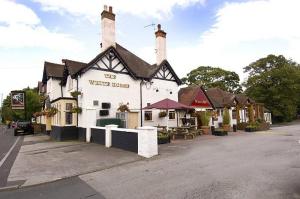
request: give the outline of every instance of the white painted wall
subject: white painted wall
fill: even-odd
[[[47,82],[47,95],[49,95],[50,101],[51,101],[57,98],[61,97],[61,93],[60,80],[55,79],[51,78],[49,78],[49,80]]]
[[[116,113],[120,103],[126,104],[129,103],[130,110],[135,111],[140,111],[140,84],[141,80],[136,80],[126,74],[117,74],[115,73],[91,69],[82,75],[79,79],[79,89],[83,92],[82,96],[79,96],[78,102],[80,106],[84,109],[89,108],[95,108],[97,114],[96,118],[100,119],[99,112],[102,108],[101,109],[101,104],[106,102],[111,103],[111,107],[109,116],[103,116],[100,118],[112,118],[116,117]],[[151,104],[164,99],[167,98],[177,101],[178,91],[178,86],[176,82],[170,81],[166,81],[157,79],[153,79],[151,84],[143,84],[142,86],[143,100],[142,107],[146,107],[148,103],[152,103]],[[143,124],[145,126],[164,125],[167,121],[158,117],[160,110],[153,110],[153,121],[148,121]],[[111,84],[109,86],[97,85],[92,85],[88,80],[92,80],[104,82],[108,82]],[[79,115],[79,126],[85,127],[86,126],[84,118],[85,116],[85,110],[83,113]],[[115,87],[111,86],[113,82],[114,83],[129,84],[129,88]],[[173,120],[169,120],[169,126],[177,126],[177,118]],[[115,75],[115,79],[106,78],[104,74],[108,74]],[[99,101],[99,106],[94,106],[93,103],[94,99]],[[143,115],[143,121],[144,119],[144,113]],[[99,62],[98,64],[103,64]],[[158,92],[155,91],[158,89]]]

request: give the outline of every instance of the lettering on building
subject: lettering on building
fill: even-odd
[[[114,79],[116,79],[116,75],[110,74],[104,74],[105,78]]]
[[[99,86],[109,86],[114,87],[125,88],[129,88],[129,84],[127,84],[112,82],[101,81],[93,80],[89,80],[90,85]]]

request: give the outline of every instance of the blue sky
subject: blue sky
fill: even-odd
[[[133,0],[124,1],[118,0],[79,0],[75,1],[69,0],[0,0],[0,93],[8,94],[11,90],[23,88],[27,86],[34,87],[42,77],[43,63],[47,61],[60,63],[61,59],[65,58],[88,62],[100,52],[99,43],[101,42],[100,15],[104,4],[112,5],[116,14],[116,22],[117,42],[141,57],[150,63],[155,63],[154,47],[155,42],[154,31],[152,27],[144,28],[147,24],[156,23],[161,23],[163,28],[167,33],[167,52],[168,60],[181,78],[195,67],[202,65],[218,66],[238,73],[243,81],[246,76],[241,69],[246,65],[269,54],[281,54],[296,61],[300,62],[300,29],[298,25],[300,2],[296,0],[233,0],[229,1],[219,0],[170,0],[166,1],[156,0],[149,1]]]

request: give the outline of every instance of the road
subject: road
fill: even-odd
[[[245,133],[233,136],[204,139],[198,139],[191,141],[186,141],[175,144],[165,145],[160,148],[161,154],[157,157],[149,160],[141,161],[69,179],[22,189],[0,192],[0,198],[18,199],[27,198],[88,198],[127,199],[158,199],[162,198],[183,199],[245,199],[300,199],[300,125],[291,126],[274,128],[271,132],[255,133]]]
[[[7,129],[5,125],[0,125],[0,187],[9,186],[14,184],[14,182],[8,183],[7,185],[7,179],[8,175],[17,155],[22,144],[23,138],[22,136],[16,138],[13,134],[13,129]]]

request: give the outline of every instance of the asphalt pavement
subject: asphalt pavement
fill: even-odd
[[[138,199],[207,199],[300,199],[300,125],[292,125],[285,127],[278,127],[270,131],[253,133],[234,133],[227,137],[200,136],[193,140],[183,140],[160,146],[160,155],[154,158],[139,161],[80,176],[35,186],[0,192],[0,198],[16,199],[35,198],[76,198]]]
[[[7,129],[7,127],[3,125],[0,125],[0,187],[2,187],[14,185],[15,182],[11,182],[11,184],[7,184],[7,179],[12,166],[16,158],[22,144],[23,138],[22,136],[18,137],[14,136],[13,133],[13,129]]]
[[[161,156],[153,160],[141,161],[103,171],[81,176],[79,177],[86,182],[96,190],[100,192],[108,199],[114,199],[118,198],[127,199],[201,199],[300,199],[300,125],[294,125],[292,126],[275,128],[271,131],[252,133],[242,133],[231,136],[212,138],[206,136],[207,139],[197,138],[194,140],[188,140],[175,144],[161,146],[160,150]]]
[[[16,190],[12,191],[8,191],[0,192],[0,198],[7,199],[87,199],[85,198],[92,199],[104,199],[103,196],[77,177],[66,179],[51,183],[44,184],[40,185]]]

